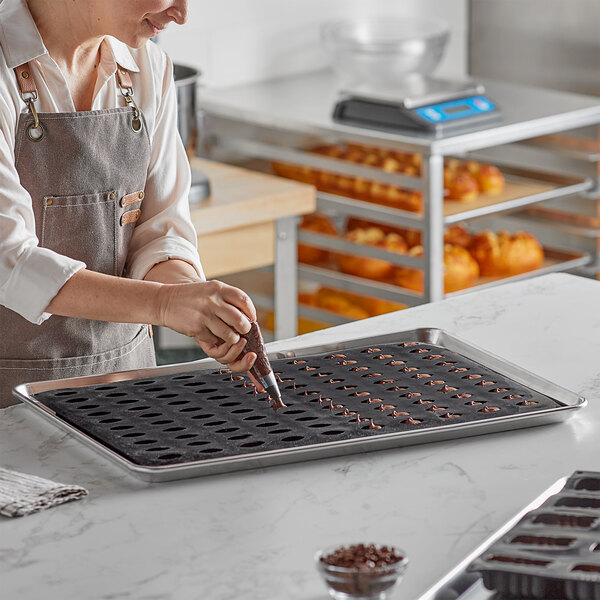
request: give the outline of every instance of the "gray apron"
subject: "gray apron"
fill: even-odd
[[[123,276],[130,241],[137,221],[140,217],[150,153],[150,141],[145,121],[135,102],[129,73],[119,67],[116,78],[127,105],[122,108],[70,113],[36,113],[34,104],[38,94],[27,64],[15,69],[24,101],[29,105],[29,111],[20,115],[16,133],[15,161],[21,184],[31,195],[39,246],[87,263],[87,269],[115,276]],[[154,350],[149,325],[113,323],[53,315],[40,325],[32,324],[12,310],[0,306],[0,408],[16,403],[10,392],[19,383],[92,375],[155,366]]]

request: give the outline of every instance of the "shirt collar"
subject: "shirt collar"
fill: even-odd
[[[25,0],[3,0],[0,4],[0,41],[8,67],[13,69],[47,53],[47,51],[27,6]]]
[[[48,53],[29,10],[25,0],[0,0],[0,41],[8,67],[13,69]],[[116,63],[125,69],[134,72],[139,72],[139,68],[128,46],[115,38],[107,35],[106,39],[111,50]]]

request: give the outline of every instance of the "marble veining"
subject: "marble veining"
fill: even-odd
[[[600,470],[600,361],[600,282],[558,274],[474,293],[272,344],[271,349],[291,349],[420,327],[439,327],[588,398],[589,405],[565,423],[502,433],[160,484],[147,484],[130,477],[22,405],[0,411],[0,465],[89,488],[90,497],[21,519],[0,519],[0,600],[79,598],[105,600],[261,599],[324,600],[327,595],[313,565],[313,552],[326,545],[376,541],[395,544],[407,551],[411,563],[396,596],[414,600],[482,541],[557,479],[577,469]]]

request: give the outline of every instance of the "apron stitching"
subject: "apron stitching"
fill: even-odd
[[[52,204],[53,205],[47,208],[67,208],[82,207],[93,206],[103,204],[110,205],[112,201],[101,201],[97,202],[80,204],[67,204],[63,205],[59,204],[56,205]],[[45,198],[57,199],[75,197],[73,196],[48,196]],[[87,194],[82,194],[83,197]]]
[[[83,363],[71,366],[37,367],[0,367],[0,370],[16,370],[41,371],[75,369],[83,367],[99,365],[103,363],[119,360],[135,351],[141,344],[150,339],[144,326],[142,326],[140,332],[146,331],[146,337],[142,336],[142,339],[133,347],[125,353],[113,358],[105,359],[93,362]],[[64,359],[47,359],[50,360],[66,360]],[[73,358],[86,358],[84,357],[70,357]],[[37,359],[30,359],[33,360],[39,360]],[[29,359],[23,359],[26,360],[31,360]]]

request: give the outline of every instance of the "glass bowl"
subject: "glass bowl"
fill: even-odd
[[[353,20],[338,20],[324,23],[321,27],[321,40],[334,68],[344,85],[353,85],[392,86],[405,76],[412,73],[429,74],[435,69],[442,57],[449,39],[450,31],[448,25],[443,21],[437,19],[422,17],[380,17],[371,19]]]
[[[405,572],[408,562],[405,552],[393,546],[377,544],[373,544],[377,549],[386,548],[393,550],[403,558],[399,561],[388,565],[367,567],[346,567],[334,566],[326,563],[321,560],[341,548],[349,548],[357,544],[348,544],[327,547],[317,552],[314,558],[317,569],[327,585],[330,596],[337,600],[385,600]]]

